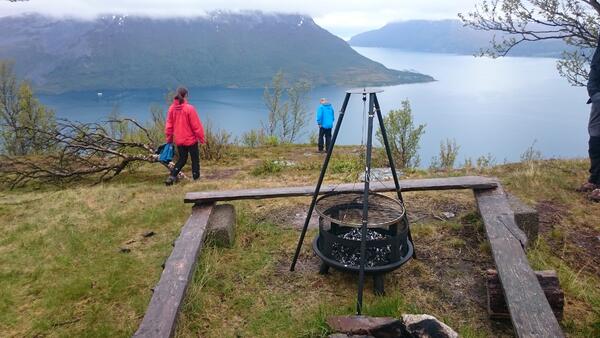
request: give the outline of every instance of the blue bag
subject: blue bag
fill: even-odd
[[[174,146],[172,143],[168,143],[162,146],[162,151],[160,152],[159,161],[163,163],[167,163],[171,162],[174,156]]]

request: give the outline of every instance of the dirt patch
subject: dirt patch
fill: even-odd
[[[265,208],[265,212],[261,212],[258,216],[260,220],[278,225],[284,228],[292,228],[300,231],[304,225],[309,207],[308,205],[296,205],[292,206],[288,205],[281,205],[275,207]],[[309,224],[308,229],[318,229],[319,221],[319,217],[316,211],[313,211]]]
[[[560,224],[567,213],[567,208],[564,206],[552,201],[541,201],[537,203],[536,208],[539,218],[539,234],[547,233],[553,230],[556,225]]]
[[[224,169],[220,169],[212,170],[205,174],[203,178],[209,180],[219,180],[228,179],[233,177],[238,174],[241,170],[242,169],[236,168],[226,168]]]

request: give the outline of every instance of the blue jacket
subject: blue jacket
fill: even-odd
[[[330,103],[326,103],[320,105],[317,111],[317,119],[316,117],[317,124],[321,126],[322,128],[329,129],[333,128],[333,123],[335,119],[334,114],[334,110],[331,104]]]

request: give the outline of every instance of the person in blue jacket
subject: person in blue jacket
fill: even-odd
[[[319,153],[324,151],[324,150],[328,150],[331,144],[331,132],[333,127],[333,123],[335,119],[334,110],[331,104],[327,102],[327,99],[321,97],[320,101],[320,105],[317,111],[317,115],[316,120],[319,127],[318,148]],[[324,149],[324,139],[325,141],[325,147],[327,148]]]

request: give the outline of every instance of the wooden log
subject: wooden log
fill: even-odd
[[[259,199],[289,197],[308,196],[314,195],[315,187],[313,186],[297,187],[261,188],[252,189],[199,192],[191,192],[186,194],[184,201],[187,203],[201,203],[249,199]],[[493,178],[474,176],[465,176],[461,177],[402,180],[400,181],[401,191],[408,191],[441,190],[462,189],[490,189],[498,186],[497,180]],[[341,184],[339,185],[323,185],[320,192],[322,194],[333,192],[360,192],[363,188],[363,184]],[[395,191],[395,187],[393,182],[372,182],[370,190],[376,192],[384,192]]]
[[[518,337],[565,337],[554,315],[534,272],[529,265],[519,237],[521,237],[515,229],[520,230],[515,223],[514,217],[502,188],[499,184],[498,188],[485,190],[476,190],[475,195],[478,207],[484,223],[486,234],[491,245],[491,249],[515,332]]]
[[[504,294],[501,283],[496,270],[491,269],[486,271],[486,283],[488,307],[488,312],[491,319],[508,319],[510,316],[506,303]],[[547,271],[535,271],[535,274],[557,320],[561,321],[563,317],[564,301],[564,293],[560,286],[558,277],[555,271],[549,270]]]
[[[213,203],[204,205],[197,205],[192,208],[192,214],[183,227],[172,252],[166,263],[160,279],[156,287],[141,324],[133,337],[171,337],[174,332],[179,311],[185,296],[188,284],[192,277],[195,269],[198,255],[203,245],[207,223],[213,208]]]

